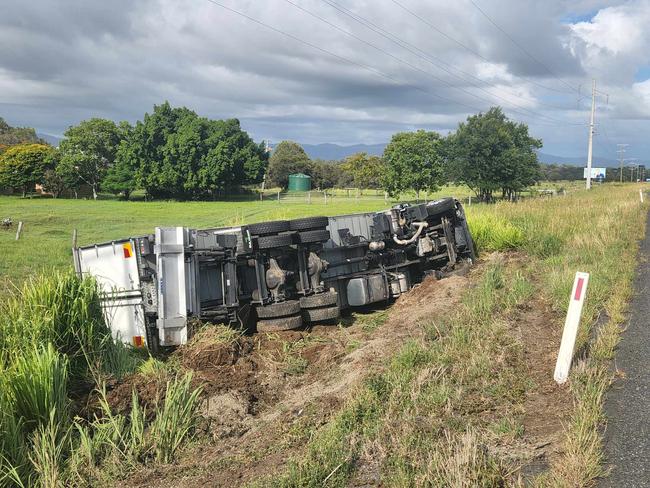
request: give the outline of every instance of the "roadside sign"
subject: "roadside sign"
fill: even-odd
[[[606,168],[598,168],[592,167],[591,170],[591,178],[593,179],[600,180],[604,180],[606,177]],[[588,174],[588,168],[583,168],[583,178],[586,179]]]
[[[582,310],[586,294],[589,277],[589,273],[580,272],[576,272],[563,332],[561,343],[554,374],[554,380],[559,384],[563,384],[567,381],[571,363]]]

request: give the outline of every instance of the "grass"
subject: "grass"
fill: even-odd
[[[190,375],[173,377],[167,384],[162,402],[146,415],[139,407],[139,401],[134,391],[133,409],[129,418],[112,413],[104,394],[100,395],[101,412],[89,425],[84,419],[76,418],[72,397],[84,396],[93,385],[101,387],[107,377],[118,377],[136,368],[141,358],[120,343],[115,343],[104,320],[96,285],[92,279],[80,280],[70,272],[57,272],[29,280],[0,303],[0,486],[40,486],[55,487],[76,484],[95,485],[97,467],[108,468],[108,472],[119,473],[134,463],[150,459],[163,463],[171,462],[182,444],[192,433],[196,420],[200,390],[192,387]],[[148,372],[159,372],[160,366],[151,359],[140,367]]]
[[[522,436],[523,399],[534,383],[527,378],[520,344],[507,325],[518,305],[537,293],[550,302],[557,313],[558,323],[552,324],[559,332],[575,271],[590,271],[591,278],[576,350],[588,350],[587,356],[575,360],[568,387],[574,399],[574,407],[564,427],[564,440],[549,470],[531,481],[536,487],[587,487],[604,474],[602,449],[603,397],[612,377],[607,365],[617,342],[631,290],[639,239],[643,236],[647,206],[638,202],[638,185],[609,185],[586,192],[579,192],[563,197],[467,208],[471,227],[482,251],[514,249],[525,255],[526,265],[514,267],[496,262],[487,267],[477,284],[464,295],[462,307],[444,321],[426,324],[422,339],[412,340],[388,361],[384,370],[370,376],[332,421],[313,434],[303,453],[293,458],[285,470],[256,482],[253,486],[346,486],[358,477],[389,486],[518,486],[523,482],[517,473],[522,462],[507,454],[507,446]],[[610,320],[599,332],[592,329],[600,313],[606,313]]]
[[[507,444],[521,437],[522,402],[532,385],[523,367],[521,345],[507,327],[514,310],[535,293],[547,299],[560,317],[565,311],[575,270],[592,273],[576,349],[589,352],[573,366],[569,386],[576,405],[566,423],[562,451],[548,471],[533,481],[538,486],[587,486],[602,474],[602,400],[612,377],[607,367],[618,340],[632,288],[638,241],[643,235],[647,207],[638,203],[638,185],[607,184],[588,192],[575,191],[561,197],[467,207],[470,226],[481,250],[517,250],[527,263],[523,268],[496,261],[487,266],[476,285],[466,292],[459,310],[450,312],[446,320],[423,325],[422,337],[407,342],[398,354],[388,359],[384,369],[372,373],[331,421],[312,432],[303,452],[290,461],[286,470],[256,483],[261,486],[344,486],[356,477],[370,476],[388,486],[493,486],[518,484],[518,462],[490,446]],[[70,415],[69,391],[90,383],[100,387],[105,375],[120,375],[141,363],[110,341],[92,285],[62,273],[30,281],[3,300],[0,316],[0,485],[29,485],[100,484],[120,477],[124,470],[143,462],[169,462],[193,430],[198,395],[187,378],[152,359],[140,365],[141,374],[172,378],[155,412],[144,412],[134,394],[130,416],[110,412],[107,403],[98,417],[87,423]],[[26,222],[25,233],[17,243],[12,232],[0,232],[0,254],[9,257],[0,262],[0,276],[19,283],[42,268],[70,268],[70,231],[79,228],[81,244],[151,232],[155,225],[219,226],[306,215],[350,213],[350,201],[336,198],[326,206],[321,204],[261,202],[199,203],[47,200],[0,197],[0,215]],[[299,349],[288,346],[284,352],[287,373],[300,375],[304,370]],[[386,206],[382,199],[355,199],[353,211],[374,210]],[[362,328],[370,333],[386,319],[381,313],[364,318]],[[598,332],[592,329],[601,312],[610,318]]]

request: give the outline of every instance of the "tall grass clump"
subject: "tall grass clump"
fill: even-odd
[[[485,214],[477,215],[472,213],[468,215],[468,224],[478,251],[504,251],[520,248],[524,243],[524,232],[506,219],[493,215]]]
[[[89,377],[97,377],[102,373],[121,373],[130,367],[122,345],[114,342],[105,320],[96,283],[91,279],[80,279],[71,272],[54,272],[47,275],[40,275],[28,281],[4,303],[0,304],[0,359],[7,364],[26,354],[32,346],[50,344],[60,353],[65,355],[69,364],[69,374],[71,381],[84,383]]]
[[[0,486],[64,486],[66,461],[75,447],[70,436],[73,426],[70,395],[85,393],[105,375],[120,376],[134,365],[133,355],[122,345],[114,342],[104,318],[96,283],[89,279],[80,279],[71,272],[55,272],[30,279],[0,303]]]

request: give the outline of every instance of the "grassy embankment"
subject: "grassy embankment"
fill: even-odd
[[[638,239],[642,234],[646,209],[640,209],[636,188],[611,186],[556,199],[470,208],[470,223],[482,250],[520,249],[528,254],[528,265],[515,267],[497,260],[488,266],[477,284],[465,295],[462,308],[442,322],[427,324],[423,341],[411,341],[388,363],[385,370],[370,377],[332,423],[306,436],[311,439],[303,456],[292,461],[289,471],[259,483],[281,486],[320,486],[325,478],[330,486],[344,486],[370,458],[372,472],[390,486],[419,485],[486,486],[516,482],[517,464],[505,454],[485,447],[505,444],[521,435],[521,407],[530,387],[521,355],[521,345],[508,328],[510,313],[533,294],[544,294],[559,312],[564,310],[575,269],[593,273],[578,345],[585,343],[598,312],[605,309],[610,319],[590,348],[590,355],[574,367],[570,386],[575,398],[575,408],[566,428],[564,455],[536,482],[543,486],[583,486],[601,473],[601,441],[599,435],[602,395],[610,380],[606,360],[612,355],[630,291]],[[163,404],[151,420],[135,408],[130,421],[107,410],[89,422],[71,416],[69,395],[85,383],[100,384],[105,375],[119,375],[135,366],[133,357],[111,343],[97,309],[95,292],[69,278],[55,277],[27,286],[20,297],[6,302],[0,325],[2,377],[1,390],[3,470],[16,482],[82,483],[146,460],[169,461],[183,436],[191,431],[193,407],[196,400],[184,378],[171,383],[167,395],[176,405]],[[273,203],[199,204],[0,200],[0,204],[33,227],[15,244],[5,237],[0,242],[5,260],[1,273],[18,266],[17,280],[43,265],[68,266],[70,226],[80,228],[83,243],[149,231],[153,225],[223,225],[306,214],[350,212],[350,207],[297,205],[277,208]],[[383,202],[355,202],[355,212],[384,206]],[[177,411],[186,413],[179,418],[172,418]]]
[[[476,285],[465,294],[463,307],[443,321],[427,324],[423,340],[412,341],[387,363],[385,370],[369,377],[330,424],[304,436],[310,440],[302,456],[293,460],[286,472],[258,481],[259,486],[321,486],[326,479],[328,486],[345,486],[354,478],[381,480],[387,486],[495,486],[520,484],[519,461],[508,449],[522,433],[525,395],[536,386],[527,378],[521,343],[508,325],[513,311],[524,301],[536,294],[550,301],[558,314],[557,323],[548,324],[559,332],[574,274],[578,270],[592,273],[577,346],[579,350],[594,333],[587,356],[575,362],[568,385],[575,402],[566,424],[561,454],[544,474],[532,481],[536,486],[561,487],[587,486],[603,473],[601,436],[603,395],[612,378],[606,361],[613,356],[631,291],[639,239],[643,236],[647,207],[638,203],[638,187],[609,185],[594,190],[549,200],[472,207],[469,212],[471,226],[482,250],[514,248],[526,252],[526,265],[511,266],[498,260],[489,265]],[[610,318],[600,331],[591,331],[601,311]]]

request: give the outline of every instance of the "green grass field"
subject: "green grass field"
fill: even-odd
[[[467,207],[470,228],[484,257],[491,251],[517,251],[513,262],[488,259],[474,285],[464,292],[461,306],[442,320],[425,324],[423,340],[407,341],[399,352],[386,358],[386,367],[370,375],[329,422],[309,434],[305,444],[273,478],[259,480],[262,486],[347,486],[355,476],[356,462],[365,452],[379,452],[376,469],[386,486],[519,486],[516,474],[522,462],[516,456],[527,394],[538,387],[528,380],[520,340],[507,326],[520,318],[523,302],[534,295],[551,304],[554,314],[548,326],[559,330],[575,270],[592,273],[578,340],[578,350],[587,345],[588,354],[575,360],[568,388],[574,404],[562,421],[562,439],[547,471],[532,480],[532,487],[590,486],[604,473],[602,447],[603,397],[612,377],[610,363],[623,325],[649,203],[639,203],[639,185],[607,184],[588,192],[572,188],[566,196]],[[80,245],[151,232],[155,226],[221,226],[318,214],[330,215],[374,210],[387,206],[382,198],[335,198],[328,203],[258,201],[185,203],[60,200],[0,197],[0,216],[26,222],[21,240],[14,241],[15,230],[0,231],[0,280],[20,282],[33,275],[39,276],[14,298],[0,299],[0,335],[6,339],[0,346],[0,405],[0,424],[5,432],[24,432],[0,438],[0,450],[18,471],[7,472],[0,461],[0,486],[11,485],[10,479],[40,481],[43,486],[56,486],[55,480],[87,479],[86,469],[99,470],[110,486],[128,470],[145,463],[168,464],[195,419],[196,399],[189,382],[168,384],[170,403],[162,405],[148,431],[144,429],[144,414],[136,408],[129,417],[114,415],[109,410],[80,431],[67,416],[53,417],[66,403],[63,387],[55,397],[38,396],[79,376],[100,386],[104,373],[115,376],[134,368],[134,357],[107,341],[95,291],[87,289],[69,275],[39,270],[71,268],[71,231],[78,228]],[[482,414],[494,411],[504,413],[499,424]],[[597,318],[604,311],[610,320],[594,331]],[[115,457],[116,474],[100,469]],[[459,189],[447,188],[437,195],[459,195]],[[162,449],[161,439],[167,439],[169,448]],[[178,418],[169,416],[181,411],[187,414]],[[108,441],[121,436],[119,446]],[[500,446],[491,452],[486,446]]]
[[[38,198],[28,199],[0,195],[0,219],[10,217],[14,222],[13,229],[0,231],[0,280],[20,283],[31,274],[53,268],[61,269],[72,264],[71,251],[73,229],[78,229],[78,245],[89,244],[151,233],[156,226],[182,226],[202,228],[246,224],[266,220],[287,219],[313,215],[334,215],[377,210],[391,205],[373,194],[359,198],[347,198],[341,195],[328,199],[327,205],[322,198],[313,197],[311,205],[302,199],[257,201],[217,202],[176,202],[172,201],[150,202],[127,202],[115,200],[83,200]],[[470,193],[467,187],[449,187],[427,196],[431,199],[447,196],[465,197]],[[15,241],[16,227],[19,221],[24,221],[24,229],[19,241]]]

